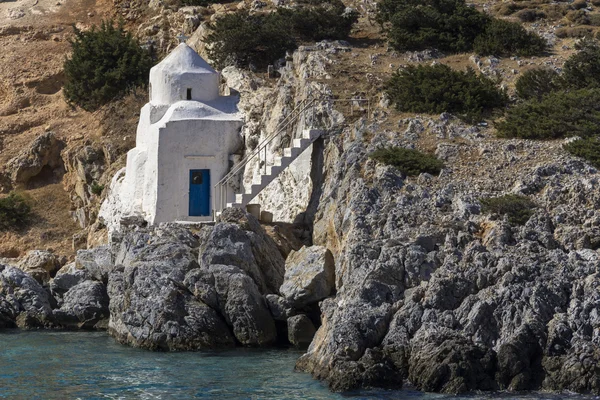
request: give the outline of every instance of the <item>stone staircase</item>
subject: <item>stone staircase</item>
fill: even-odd
[[[292,139],[292,146],[283,150],[283,155],[275,158],[271,166],[265,166],[262,174],[255,177],[250,187],[246,187],[244,193],[235,194],[235,202],[226,204],[227,207],[231,207],[244,208],[252,200],[270,183],[283,171],[318,138],[322,135],[322,130],[312,129],[304,129],[301,138]]]

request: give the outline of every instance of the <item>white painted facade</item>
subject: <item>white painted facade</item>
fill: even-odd
[[[151,224],[174,221],[212,221],[212,215],[190,216],[190,170],[210,170],[210,195],[209,206],[212,213],[213,200],[219,201],[213,187],[230,169],[234,154],[242,148],[241,128],[243,119],[237,108],[238,98],[233,96],[219,96],[219,74],[190,47],[183,43],[150,71],[150,101],[142,108],[136,137],[136,147],[128,152],[125,171],[121,171],[113,178],[109,194],[101,208],[100,215],[108,225],[109,231],[117,229],[122,216],[139,215]]]

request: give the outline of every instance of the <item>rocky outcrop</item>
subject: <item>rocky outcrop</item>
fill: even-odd
[[[277,290],[283,280],[284,260],[272,239],[268,237],[256,219],[240,210],[226,210],[222,215],[222,221],[213,227],[204,225],[196,236],[186,227],[166,224],[156,228],[135,229],[125,234],[114,246],[115,266],[108,276],[108,294],[110,298],[110,312],[109,333],[122,342],[138,347],[153,349],[184,350],[232,346],[237,343],[250,346],[264,346],[274,343],[277,337],[275,325],[264,296]]]
[[[286,264],[285,281],[281,287],[280,292],[295,308],[300,309],[308,305],[313,304],[329,296],[331,293],[335,283],[335,267],[333,257],[331,253],[327,248],[320,246],[312,246],[310,247],[304,247],[296,252],[292,251],[286,260]]]
[[[406,135],[377,131],[359,123],[325,147],[326,181],[315,221],[313,242],[332,251],[335,261],[335,295],[321,301],[321,324],[306,354],[298,361],[298,367],[329,383],[337,391],[363,386],[399,386],[406,380],[423,390],[453,393],[477,390],[567,390],[598,393],[598,332],[597,269],[600,262],[597,245],[596,216],[600,201],[597,170],[564,155],[558,144],[510,141],[485,142],[486,151],[480,151],[485,136],[464,128],[456,121],[444,115],[422,124],[423,129],[407,128]],[[444,149],[446,167],[437,178],[426,174],[409,179],[393,168],[375,163],[367,155],[378,146],[412,146],[426,133],[444,138],[451,133],[464,138],[460,151],[448,152],[449,142]],[[512,192],[530,196],[539,205],[525,225],[510,224],[504,216],[483,214],[478,199]],[[357,139],[371,137],[370,144]],[[543,155],[552,154],[551,162]]]
[[[38,137],[30,144],[29,148],[25,149],[14,158],[9,161],[5,168],[9,174],[14,185],[25,185],[34,177],[40,174],[45,167],[50,170],[50,176],[54,173],[60,174],[64,173],[63,161],[61,157],[61,152],[64,147],[64,143],[56,138],[54,132],[46,132]]]
[[[9,328],[18,327],[24,329],[49,328],[55,326],[52,311],[52,299],[49,293],[34,279],[23,271],[17,268],[8,266],[0,265],[0,328]]]
[[[41,284],[45,284],[49,282],[50,278],[59,270],[61,263],[59,259],[51,251],[35,250],[27,252],[26,256],[21,259],[16,266],[33,277],[35,279]]]
[[[106,329],[106,323],[109,317],[108,308],[109,301],[105,285],[96,281],[86,280],[70,288],[64,295],[60,304],[60,308],[53,310],[53,314],[58,324],[65,328],[86,329]]]
[[[300,348],[306,348],[311,342],[316,332],[315,326],[314,325],[308,316],[301,314],[288,318],[287,322],[288,336],[288,341],[293,345]]]
[[[125,236],[119,246],[115,262],[117,266],[109,276],[108,291],[110,302],[110,319],[108,327],[109,333],[119,341],[133,346],[151,349],[176,350],[191,350],[234,345],[234,340],[224,320],[215,310],[198,298],[183,284],[186,274],[199,267],[197,260],[198,240],[186,230],[174,228],[158,228],[152,236],[148,231],[137,231]]]

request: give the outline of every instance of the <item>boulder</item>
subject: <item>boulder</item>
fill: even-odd
[[[61,153],[64,147],[64,142],[58,140],[53,132],[46,132],[38,137],[25,149],[15,157],[7,162],[6,169],[10,174],[11,179],[15,185],[25,184],[32,178],[38,175],[44,167],[48,167],[52,170],[64,168]]]
[[[291,302],[295,308],[300,309],[306,306],[317,302],[329,296],[334,288],[335,282],[335,267],[333,257],[331,253],[327,248],[320,246],[312,246],[310,247],[304,247],[298,251],[292,251],[289,255],[286,261],[286,269],[284,282],[280,289],[281,295]]]
[[[54,274],[60,267],[60,262],[56,256],[52,252],[41,250],[32,250],[27,253],[25,257],[20,260],[17,266],[19,268],[30,275],[41,284],[46,284]]]
[[[265,298],[270,311],[274,319],[278,321],[287,321],[289,317],[294,316],[296,313],[291,304],[291,303],[284,298],[280,296],[272,294],[267,294]]]
[[[211,265],[210,270],[215,280],[215,286],[218,296],[221,313],[232,328],[233,333],[238,342],[243,345],[262,346],[271,344],[276,340],[277,334],[274,321],[264,300],[253,280],[236,266]]]
[[[55,326],[52,312],[51,297],[47,291],[33,278],[18,268],[8,266],[0,265],[0,327],[18,327],[24,329],[46,328]]]
[[[288,339],[290,343],[296,347],[303,348],[307,348],[311,342],[316,332],[316,328],[310,319],[305,314],[301,314],[288,318],[287,322],[288,334]]]
[[[60,308],[53,310],[53,314],[58,324],[64,327],[78,329],[105,328],[109,315],[109,311],[108,307],[109,301],[105,285],[99,282],[86,280],[70,288],[64,295],[61,303]]]
[[[75,265],[77,269],[86,271],[86,272],[92,279],[106,283],[108,280],[108,274],[114,264],[113,257],[110,247],[106,246],[100,246],[92,249],[78,250],[75,260]]]
[[[164,226],[150,231],[146,230],[133,231],[123,237],[116,250],[116,259],[117,265],[110,273],[107,289],[110,300],[109,306],[110,314],[108,332],[120,342],[132,346],[155,350],[195,350],[209,348],[234,346],[235,342],[228,325],[219,313],[193,294],[184,283],[186,274],[199,266],[196,260],[198,242],[188,230],[181,227]]]
[[[236,266],[250,276],[256,284],[261,294],[277,293],[283,281],[285,266],[285,262],[275,242],[269,237],[256,218],[240,209],[236,208],[227,208],[220,216],[221,222],[216,225],[207,237],[200,250],[200,261],[202,266],[207,268],[211,265],[231,265]]]
[[[75,262],[66,265],[59,270],[54,278],[49,283],[50,290],[53,296],[60,302],[64,294],[73,287],[83,282],[91,279],[90,274],[86,270],[78,268]]]

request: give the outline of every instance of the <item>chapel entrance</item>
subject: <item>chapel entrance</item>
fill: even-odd
[[[201,169],[199,170],[190,170],[189,197],[189,216],[211,216],[210,197],[210,169]]]

